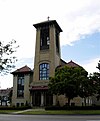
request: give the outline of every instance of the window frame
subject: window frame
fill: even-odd
[[[49,80],[49,71],[50,67],[49,63],[41,63],[39,66],[39,80]]]
[[[24,96],[24,82],[25,80],[24,75],[18,75],[17,84],[17,97],[20,98],[20,97],[23,98]]]

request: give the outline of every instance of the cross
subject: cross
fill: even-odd
[[[48,16],[47,18],[49,22],[50,17]]]

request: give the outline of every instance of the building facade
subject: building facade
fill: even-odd
[[[57,105],[57,104],[59,100],[60,105],[62,106],[66,104],[67,102],[67,100],[64,95],[59,96],[51,94],[50,93],[48,90],[49,77],[53,77],[55,73],[55,69],[59,66],[69,65],[70,66],[80,66],[72,61],[71,61],[68,63],[61,59],[60,40],[60,32],[62,32],[62,30],[56,21],[57,20],[50,20],[43,22],[32,25],[36,28],[36,41],[35,50],[34,67],[34,71],[29,68],[30,67],[25,66],[21,68],[16,70],[17,71],[12,72],[13,76],[13,88],[12,105],[18,106],[22,106],[26,104],[28,104],[32,106],[42,106]],[[78,98],[73,100],[72,102],[72,104],[74,100],[74,104],[75,103],[79,105],[83,104],[82,103],[82,99],[80,97]]]

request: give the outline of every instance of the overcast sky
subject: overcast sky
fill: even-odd
[[[15,39],[20,47],[19,47],[17,52],[16,55],[18,59],[15,70],[25,65],[27,65],[33,69],[34,63],[35,42],[36,34],[36,29],[32,25],[41,22],[46,21],[48,16],[50,16],[50,20],[56,20],[62,29],[63,31],[60,36],[61,50],[61,58],[65,60],[67,62],[71,60],[82,66],[90,73],[92,73],[98,71],[96,68],[98,61],[99,63],[100,57],[100,0],[0,0],[0,41],[4,41],[7,42],[13,40],[11,39]],[[13,85],[13,79],[11,74],[9,74],[9,75],[1,77],[0,78],[0,84],[2,89],[12,87]]]

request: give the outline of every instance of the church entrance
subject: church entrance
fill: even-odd
[[[39,106],[37,107],[44,106],[48,106],[53,105],[53,95],[49,93],[47,92],[49,91],[44,90],[46,91],[39,90],[36,90],[32,91],[32,105],[35,106]]]
[[[35,97],[34,101],[36,102],[34,102],[35,106],[40,106],[41,104],[41,92],[37,91],[37,93],[36,91],[34,95]]]

